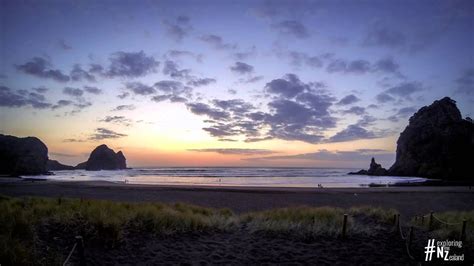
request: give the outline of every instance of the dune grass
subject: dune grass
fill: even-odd
[[[438,238],[453,239],[460,240],[462,228],[462,223],[465,219],[466,223],[465,241],[472,243],[474,240],[474,211],[449,211],[447,212],[434,213],[434,217],[433,221],[431,225],[432,234]],[[430,214],[426,214],[423,225],[421,223],[421,219],[417,219],[413,218],[411,221],[411,224],[418,227],[427,228],[428,230],[429,224]]]
[[[370,234],[381,224],[392,223],[395,210],[369,207],[362,207],[347,209],[328,207],[305,207],[283,208],[237,215],[228,209],[211,209],[187,204],[135,203],[59,198],[40,198],[36,197],[14,198],[0,196],[0,264],[15,265],[31,264],[42,251],[41,257],[45,257],[44,251],[38,247],[38,240],[42,237],[42,241],[52,241],[44,238],[58,236],[71,242],[75,235],[82,235],[87,242],[94,242],[109,247],[115,246],[130,234],[139,233],[161,235],[202,232],[229,232],[243,230],[249,233],[284,234],[294,237],[313,238],[317,236],[340,237],[344,214],[348,214],[347,235]],[[438,213],[439,218],[449,221],[459,221],[465,218],[469,220],[469,227],[473,229],[474,212]],[[64,254],[50,250],[49,259],[39,264],[60,264]],[[372,221],[370,226],[367,225],[367,218]],[[439,232],[444,234],[443,228],[438,228]],[[366,219],[362,223],[360,217]]]

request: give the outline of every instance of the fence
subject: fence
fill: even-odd
[[[429,231],[433,230],[434,226],[434,222],[436,221],[443,225],[448,226],[458,226],[462,225],[461,230],[460,236],[462,241],[464,241],[466,237],[466,231],[467,221],[463,220],[462,222],[454,223],[449,223],[440,219],[436,216],[432,210],[429,215],[415,215],[415,222],[420,222],[422,226],[424,226],[425,218],[429,216],[428,227]],[[400,234],[401,239],[405,241],[406,250],[409,258],[416,261],[416,260],[410,251],[413,240],[413,226],[410,226],[408,236],[403,234],[403,232],[400,221],[400,214],[394,215],[394,224],[396,224],[396,228]]]

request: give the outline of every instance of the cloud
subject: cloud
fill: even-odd
[[[230,67],[230,70],[235,73],[243,75],[244,74],[249,74],[253,72],[254,71],[254,67],[248,64],[241,62],[235,62],[235,64]]]
[[[361,115],[365,114],[365,109],[364,107],[354,106],[349,109],[345,110],[342,111],[343,114],[350,114]]]
[[[58,100],[56,105],[52,106],[53,111],[55,109],[56,109],[64,107],[73,105],[74,103],[73,101],[67,100]]]
[[[403,82],[386,90],[386,93],[395,96],[402,98],[406,100],[410,100],[411,102],[411,95],[417,92],[424,90],[423,84],[419,82]]]
[[[192,97],[192,88],[188,86],[183,85],[180,81],[167,80],[163,80],[155,83],[154,87],[161,93],[151,99],[156,102],[160,102],[165,100],[169,100],[172,102],[187,102],[187,99]]]
[[[323,130],[334,127],[337,119],[330,115],[328,108],[335,102],[335,98],[323,91],[319,90],[320,84],[316,82],[304,83],[294,74],[287,74],[284,78],[272,81],[267,84],[266,92],[274,97],[269,101],[265,112],[259,111],[251,104],[240,99],[224,100],[213,100],[210,105],[202,103],[188,103],[188,108],[197,115],[205,115],[211,119],[204,122],[211,124],[203,129],[212,136],[222,139],[234,136],[244,136],[246,142],[252,142],[272,139],[297,140],[312,143],[321,143],[324,139]]]
[[[224,42],[224,41],[221,36],[210,34],[206,35],[204,35],[199,38],[202,41],[208,44],[215,49],[220,50],[233,50],[237,48],[237,45]]]
[[[119,77],[132,78],[141,77],[146,75],[150,73],[154,73],[159,65],[159,62],[155,60],[152,56],[147,56],[143,51],[137,52],[125,52],[122,51],[114,53],[109,59],[110,61],[110,65],[105,75],[109,77]]]
[[[0,107],[7,107],[11,108],[29,106],[35,109],[43,109],[50,108],[51,104],[46,102],[44,96],[35,92],[29,92],[25,90],[17,90],[15,91],[5,86],[0,86]]]
[[[312,153],[308,153],[292,155],[278,156],[272,156],[256,158],[248,158],[248,160],[300,160],[323,161],[358,161],[366,163],[369,162],[372,157],[376,158],[378,162],[389,162],[394,160],[395,154],[391,152],[385,150],[377,149],[359,149],[352,151],[330,151],[325,149],[321,149],[316,152]]]
[[[290,51],[288,54],[291,64],[298,67],[304,65],[315,68],[319,68],[323,66],[323,59],[319,56],[309,56],[308,54],[300,52],[294,51]]]
[[[250,83],[255,83],[260,81],[264,79],[264,76],[251,76],[247,78],[243,78],[239,79],[239,83],[249,84]]]
[[[84,86],[84,91],[88,92],[89,93],[97,95],[102,93],[102,90],[96,87],[88,86]]]
[[[35,91],[35,92],[43,94],[47,92],[49,89],[44,87],[39,87],[31,89]]]
[[[95,76],[84,70],[83,70],[79,64],[75,64],[73,67],[73,68],[70,73],[70,76],[71,80],[76,81],[80,81],[85,80],[91,82],[96,82],[96,80]]]
[[[205,149],[188,149],[188,151],[201,152],[210,152],[222,154],[227,155],[242,155],[247,156],[260,155],[264,155],[276,153],[275,151],[264,149],[256,149],[236,148],[209,148]]]
[[[210,107],[209,105],[202,103],[190,103],[186,104],[187,108],[193,113],[199,115],[205,115],[212,119],[219,120],[224,120],[228,118],[229,118],[230,114],[227,112],[222,111],[218,109]]]
[[[75,97],[79,97],[83,95],[84,93],[84,91],[78,88],[66,87],[63,89],[63,93],[67,95]]]
[[[275,79],[266,84],[265,87],[267,93],[273,94],[281,96],[285,98],[292,98],[307,89],[307,85],[301,82],[296,75],[292,74],[288,74],[283,78]]]
[[[400,74],[400,67],[398,63],[391,57],[385,57],[376,61],[373,67],[375,72],[390,73],[392,73],[400,76],[400,77],[404,76]]]
[[[174,58],[189,57],[194,59],[198,62],[202,62],[203,56],[202,54],[196,54],[192,52],[184,50],[171,50],[169,51],[168,51],[167,55]]]
[[[126,84],[126,89],[127,89],[138,95],[148,95],[156,93],[156,90],[152,87],[144,84],[140,82],[129,82],[127,83]]]
[[[395,98],[384,92],[382,93],[381,93],[376,96],[376,100],[380,103],[385,103],[393,101],[395,101]]]
[[[163,74],[168,75],[173,78],[182,79],[188,79],[190,75],[191,70],[189,69],[179,69],[179,68],[176,62],[170,60],[166,60],[164,64],[163,71],[162,69]]]
[[[369,29],[366,34],[363,41],[363,45],[368,46],[376,46],[401,49],[407,44],[407,38],[404,33],[395,29],[389,27],[385,25],[380,21],[376,21],[376,22],[370,25]]]
[[[392,122],[398,122],[401,120],[399,119],[404,119],[413,115],[417,110],[415,107],[403,107],[405,108],[400,108],[395,114],[388,117],[387,119]]]
[[[192,79],[188,81],[187,82],[188,85],[196,87],[205,86],[216,82],[216,80],[212,78],[195,78],[197,79]]]
[[[365,74],[371,71],[371,63],[365,60],[360,59],[358,60],[348,61],[341,59],[333,59],[328,65],[326,69],[328,73],[334,73],[339,72],[349,74]]]
[[[360,99],[354,95],[352,94],[351,94],[342,98],[337,104],[338,105],[349,105],[360,101]]]
[[[464,70],[461,76],[455,80],[458,86],[456,92],[458,93],[462,93],[470,95],[474,92],[474,68],[469,68],[469,69]]]
[[[174,21],[170,21],[166,20],[163,21],[163,25],[165,26],[166,32],[169,37],[178,42],[182,41],[192,30],[192,27],[189,22],[190,21],[189,17],[185,16],[178,16]]]
[[[293,36],[297,38],[306,38],[310,36],[307,29],[301,22],[294,20],[285,20],[278,23],[272,24],[272,28],[276,30],[282,34],[289,35]]]
[[[106,116],[106,117],[98,121],[101,122],[109,123],[120,124],[126,126],[130,126],[132,122],[133,121],[129,119],[124,116]]]
[[[120,99],[125,99],[126,98],[131,94],[127,92],[124,92],[116,96]]]
[[[57,41],[59,42],[57,43],[60,48],[64,50],[70,50],[73,48],[70,45],[65,42],[66,41],[62,39]]]
[[[42,78],[51,79],[60,82],[66,82],[70,80],[70,76],[63,74],[60,70],[54,69],[50,69],[51,63],[45,59],[40,57],[34,57],[29,61],[22,65],[17,65],[15,66],[17,70],[27,74]]]
[[[362,139],[368,139],[377,138],[378,136],[372,132],[364,128],[357,125],[349,125],[349,126],[328,139],[328,142],[342,142],[355,140]]]
[[[116,111],[131,110],[135,110],[136,108],[136,106],[132,104],[128,105],[120,105],[111,110],[112,111]]]
[[[82,139],[71,138],[67,138],[69,139],[64,139],[63,142],[77,143],[81,143],[86,141]]]
[[[127,136],[126,134],[118,133],[112,130],[105,128],[96,128],[95,133],[91,134],[89,138],[87,139],[95,141],[107,139],[113,139],[125,137]]]
[[[69,154],[65,153],[53,152],[49,151],[48,154],[53,156],[62,157],[67,157],[71,158],[73,157],[77,157],[77,155]]]

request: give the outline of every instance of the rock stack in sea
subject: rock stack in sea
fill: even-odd
[[[76,166],[76,169],[83,169],[92,171],[101,170],[113,170],[126,169],[126,159],[123,153],[120,151],[116,153],[112,149],[108,148],[104,143],[94,149],[91,153],[89,159],[85,162],[81,163]]]
[[[385,175],[404,176],[415,176],[448,180],[465,180],[473,177],[471,166],[474,155],[474,125],[471,118],[463,119],[455,101],[447,97],[440,100],[434,101],[431,105],[423,107],[414,114],[409,120],[409,124],[401,134],[397,142],[396,161],[388,171],[379,169],[377,172],[387,171]],[[372,175],[369,171],[362,170],[352,174],[365,174]],[[371,168],[374,161],[372,158]]]

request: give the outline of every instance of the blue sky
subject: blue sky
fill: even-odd
[[[103,142],[123,149],[134,165],[272,165],[359,166],[368,157],[377,155],[388,165],[393,159],[396,137],[417,109],[445,96],[455,99],[464,117],[474,115],[474,68],[472,48],[474,44],[474,4],[470,1],[79,1],[1,1],[0,87],[1,133],[23,136],[34,135],[44,140],[50,149],[50,156],[72,164],[83,160],[91,148]],[[190,158],[200,158],[195,163]]]

